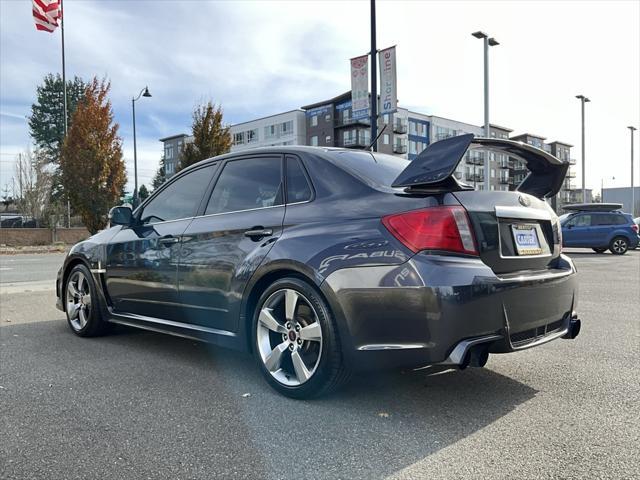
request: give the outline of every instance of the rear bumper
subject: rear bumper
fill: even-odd
[[[491,353],[505,353],[536,346],[569,334],[576,306],[577,284],[574,266],[568,257],[561,256],[556,269],[512,275],[498,276],[479,259],[419,254],[402,265],[344,269],[334,272],[325,280],[343,316],[341,338],[346,338],[346,353],[357,368],[416,367],[434,364],[459,365],[473,346],[480,345]]]

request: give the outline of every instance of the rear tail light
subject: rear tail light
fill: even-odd
[[[468,218],[465,209],[460,206],[440,206],[401,213],[382,217],[382,223],[391,233],[408,248],[414,252],[425,250],[440,250],[474,255],[478,254]]]
[[[631,227],[634,232],[637,233],[639,232],[639,228],[638,224],[636,224],[634,223]]]

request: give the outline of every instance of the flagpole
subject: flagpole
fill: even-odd
[[[64,111],[63,115],[64,119],[64,138],[66,137],[68,128],[68,121],[67,92],[66,77],[65,54],[64,29],[64,19],[63,0],[60,0],[61,28],[62,63],[63,98],[63,107]],[[70,204],[69,197],[67,192],[67,227],[70,228]]]

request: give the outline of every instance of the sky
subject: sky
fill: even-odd
[[[226,123],[240,122],[296,108],[349,91],[349,58],[369,52],[369,1],[326,1],[65,0],[66,76],[107,78],[112,82],[111,99],[120,134],[131,186],[133,179],[133,154],[131,98],[147,85],[153,96],[135,103],[139,181],[148,184],[158,166],[163,147],[158,138],[189,131],[194,106],[209,99],[223,106]],[[483,66],[482,43],[470,34],[481,29],[501,42],[490,50],[490,122],[512,128],[515,134],[526,132],[573,144],[572,157],[578,159],[576,184],[580,187],[580,104],[575,95],[584,94],[592,100],[586,106],[586,188],[630,185],[630,124],[640,128],[640,1],[454,1],[377,1],[377,48],[397,45],[399,105],[418,111],[479,125],[483,123]],[[30,148],[27,120],[37,86],[48,72],[61,72],[60,30],[52,34],[36,31],[32,22],[30,0],[0,0],[0,190],[12,179],[16,154]],[[635,185],[640,185],[639,140],[636,132]]]

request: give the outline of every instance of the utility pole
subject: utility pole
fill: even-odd
[[[582,166],[582,202],[587,204],[586,199],[585,168],[585,103],[591,102],[589,101],[591,100],[583,95],[576,95],[576,98],[581,101],[581,144]]]
[[[377,136],[377,66],[376,62],[377,58],[376,37],[376,21],[375,0],[370,0],[371,20],[371,52],[370,50],[371,64],[371,115],[370,119],[371,125],[371,141],[373,141],[372,151],[377,151],[377,141],[375,140]]]
[[[635,202],[634,179],[634,132],[638,129],[633,126],[626,127],[630,130],[631,144],[631,214],[635,219]]]

